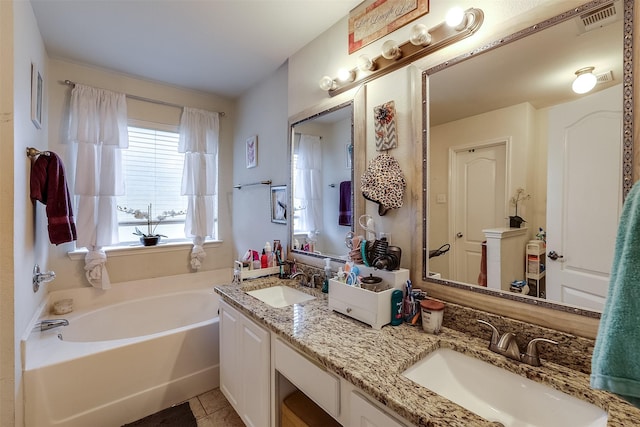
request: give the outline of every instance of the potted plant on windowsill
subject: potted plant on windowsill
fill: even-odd
[[[162,214],[158,215],[154,221],[152,217],[152,204],[148,204],[146,213],[138,209],[133,209],[125,207],[117,206],[117,209],[122,212],[133,215],[137,219],[145,219],[147,223],[147,232],[145,233],[136,226],[133,234],[139,236],[141,244],[145,246],[154,246],[158,244],[161,237],[166,237],[168,236],[156,233],[155,231],[159,224],[166,218],[178,216],[186,214],[186,211],[176,211],[174,210],[162,212]]]

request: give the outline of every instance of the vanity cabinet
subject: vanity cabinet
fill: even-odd
[[[239,415],[246,426],[253,427],[269,427],[270,420],[270,333],[252,321],[228,304],[220,300],[220,389]]]

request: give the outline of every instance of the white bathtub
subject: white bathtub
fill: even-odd
[[[219,386],[219,364],[218,297],[213,290],[214,285],[226,282],[230,275],[227,271],[218,273],[199,273],[117,284],[107,292],[89,288],[51,292],[33,323],[41,319],[66,318],[70,325],[43,332],[29,332],[22,343],[26,427],[56,427],[120,426],[185,400]],[[64,298],[74,298],[74,312],[57,316],[47,314],[52,303]]]

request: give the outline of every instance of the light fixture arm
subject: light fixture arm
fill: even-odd
[[[352,69],[356,76],[354,80],[350,82],[341,83],[334,80],[335,84],[327,91],[330,96],[334,96],[344,92],[354,87],[373,80],[387,74],[429,54],[439,50],[472,35],[479,29],[483,22],[484,18],[484,14],[482,10],[478,8],[471,8],[464,11],[466,18],[467,25],[460,30],[450,27],[444,21],[427,31],[431,36],[431,43],[425,46],[412,44],[409,40],[398,46],[403,55],[396,59],[388,59],[381,55],[373,59],[375,66],[375,70],[368,72],[364,72],[356,67]]]

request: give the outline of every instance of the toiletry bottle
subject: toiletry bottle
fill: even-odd
[[[275,265],[272,251],[271,246],[269,242],[266,242],[264,248],[264,252],[266,253],[267,259],[267,267],[272,267]]]
[[[264,249],[263,248],[262,254],[260,260],[261,264],[261,268],[267,268],[268,266],[268,258]]]
[[[325,258],[325,262],[324,273],[325,276],[322,288],[322,292],[324,293],[328,293],[329,291],[329,280],[331,277],[331,270],[330,263],[331,259],[329,258]]]
[[[400,325],[403,321],[403,312],[402,308],[403,304],[403,293],[400,289],[395,289],[391,295],[391,325],[394,326]]]

